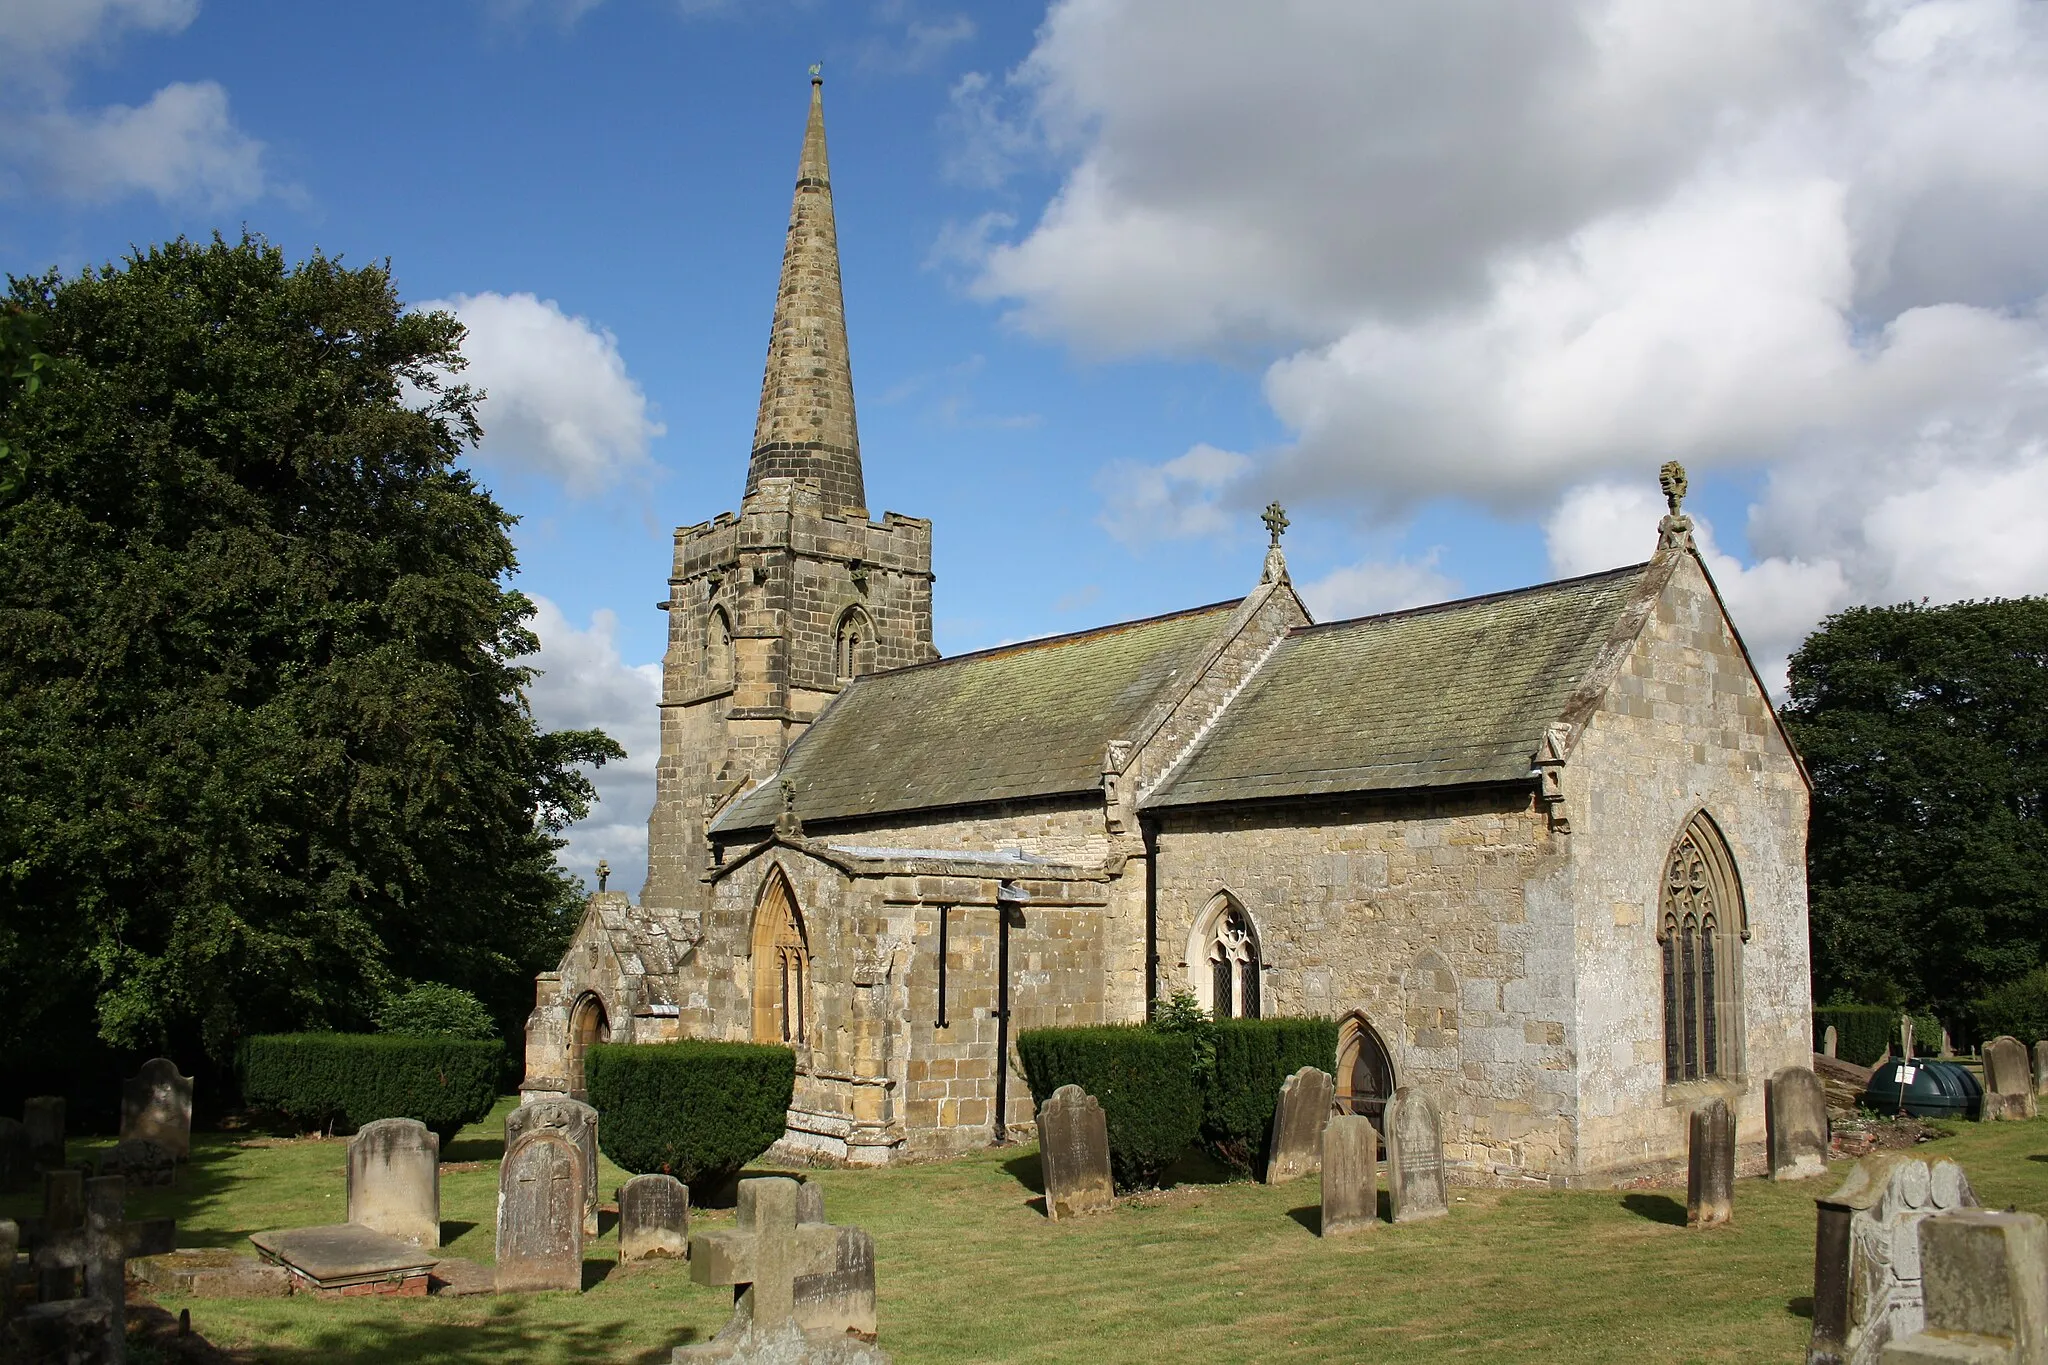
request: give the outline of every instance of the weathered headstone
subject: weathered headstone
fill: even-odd
[[[737,1227],[691,1238],[691,1277],[696,1283],[739,1288],[732,1319],[711,1342],[675,1349],[672,1358],[677,1363],[711,1361],[834,1362],[838,1365],[884,1365],[888,1357],[870,1344],[874,1329],[872,1291],[865,1300],[865,1318],[849,1322],[844,1314],[825,1320],[820,1311],[827,1304],[843,1310],[850,1298],[805,1288],[805,1281],[816,1277],[873,1283],[872,1241],[861,1229],[798,1221],[799,1186],[796,1181],[777,1177],[742,1180],[738,1190]],[[815,1316],[805,1321],[806,1302]]]
[[[422,1123],[409,1118],[390,1118],[366,1123],[349,1142],[347,1169],[348,1221],[383,1233],[420,1248],[432,1249],[440,1246],[439,1189],[439,1138]]]
[[[1903,1151],[1864,1157],[1835,1192],[1817,1200],[1812,1334],[1807,1359],[1810,1365],[1877,1365],[1887,1343],[1920,1331],[1924,1324],[1918,1224],[1937,1213],[1978,1205],[1962,1167],[1948,1159],[1929,1160]]]
[[[805,1333],[829,1335],[840,1334],[871,1340],[876,1332],[876,1282],[872,1236],[859,1227],[830,1225],[826,1222],[822,1186],[809,1181],[800,1184],[797,1201],[798,1227],[827,1226],[837,1234],[838,1241],[819,1256],[814,1270],[796,1276],[793,1289],[795,1318]]]
[[[2031,1064],[2026,1047],[2008,1035],[2001,1035],[1984,1046],[1984,1091],[1981,1114],[1984,1121],[2034,1118],[2037,1108]]]
[[[2034,1088],[2037,1097],[2048,1094],[2048,1041],[2036,1041],[2032,1053]]]
[[[1836,1026],[1830,1025],[1824,1030],[1822,1053],[1825,1057],[1833,1058],[1837,1057],[1838,1037]]]
[[[1817,1075],[1811,1069],[1795,1066],[1782,1069],[1766,1080],[1766,1115],[1768,1167],[1773,1180],[1797,1180],[1825,1174],[1829,1132],[1825,1090]]]
[[[1391,1219],[1395,1224],[1444,1216],[1449,1211],[1440,1117],[1428,1094],[1412,1087],[1398,1087],[1385,1112]]]
[[[596,1237],[599,1231],[597,1178],[598,1164],[598,1112],[588,1104],[564,1096],[528,1100],[509,1112],[506,1118],[505,1149],[508,1154],[518,1140],[527,1133],[543,1129],[551,1130],[573,1143],[583,1156],[585,1200],[582,1216],[584,1237]]]
[[[1334,1101],[1334,1081],[1328,1073],[1313,1067],[1303,1067],[1284,1081],[1275,1110],[1269,1141],[1265,1184],[1279,1184],[1299,1178],[1317,1170],[1320,1159],[1322,1131],[1331,1114]]]
[[[1939,1060],[1950,1060],[1954,1058],[1953,1042],[1948,1028],[1945,1024],[1941,1029],[1940,1035]]]
[[[497,1285],[501,1292],[560,1289],[580,1292],[584,1242],[583,1208],[585,1203],[582,1153],[574,1143],[553,1128],[539,1128],[522,1136],[508,1151],[501,1165],[496,1245]]]
[[[193,1078],[181,1075],[174,1062],[161,1056],[144,1063],[135,1077],[123,1083],[120,1137],[123,1141],[142,1140],[158,1143],[179,1160],[189,1159],[192,1114]]]
[[[1369,1229],[1378,1221],[1377,1195],[1378,1137],[1369,1117],[1362,1115],[1334,1114],[1323,1131],[1321,1162],[1321,1236],[1328,1237]]]
[[[31,1097],[24,1101],[22,1122],[27,1134],[31,1160],[42,1169],[56,1169],[65,1165],[66,1106],[63,1097]]]
[[[1965,1208],[1923,1219],[1918,1226],[1925,1324],[1921,1332],[1891,1342],[1882,1351],[1882,1365],[2041,1365],[2048,1360],[2048,1223],[2036,1215]]]
[[[630,1179],[617,1191],[619,1255],[621,1262],[668,1258],[681,1259],[688,1255],[689,1219],[688,1188],[672,1176],[661,1174],[643,1174]]]
[[[34,1171],[26,1129],[18,1120],[0,1117],[0,1191],[14,1190],[27,1185]]]
[[[1734,1114],[1724,1099],[1716,1097],[1692,1111],[1689,1117],[1687,1220],[1689,1227],[1719,1226],[1732,1222],[1736,1139]]]
[[[1037,1123],[1047,1216],[1056,1220],[1115,1207],[1106,1120],[1099,1102],[1079,1086],[1070,1084],[1057,1088],[1039,1109]]]

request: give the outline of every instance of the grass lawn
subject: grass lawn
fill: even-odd
[[[1798,1361],[1808,1333],[1814,1199],[1843,1175],[1792,1185],[1739,1181],[1734,1227],[1701,1233],[1683,1227],[1683,1190],[1545,1192],[1458,1189],[1450,1218],[1323,1242],[1314,1235],[1316,1185],[1191,1184],[1126,1201],[1114,1213],[1054,1226],[1038,1211],[1036,1152],[1029,1147],[883,1171],[819,1171],[831,1220],[866,1226],[877,1239],[881,1342],[900,1361],[1571,1361]],[[712,1335],[729,1314],[730,1291],[692,1285],[683,1265],[618,1267],[610,1231],[590,1245],[584,1293],[418,1300],[161,1300],[214,1342],[271,1362],[663,1362],[671,1345]],[[132,1214],[178,1216],[181,1246],[240,1245],[251,1231],[343,1219],[344,1140],[240,1141],[231,1134],[200,1134],[178,1188],[132,1195]],[[1960,1160],[1985,1205],[2048,1213],[2048,1119],[1968,1126],[1924,1150]],[[442,1184],[445,1255],[490,1261],[502,1110],[450,1143]],[[607,1201],[624,1174],[605,1162],[600,1183]],[[29,1211],[19,1196],[0,1201],[0,1217]],[[728,1222],[730,1211],[707,1211],[699,1225]]]

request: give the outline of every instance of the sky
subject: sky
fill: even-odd
[[[530,705],[546,727],[601,725],[627,747],[563,856],[581,876],[602,856],[629,893],[643,879],[671,533],[738,504],[813,64],[821,61],[869,508],[934,520],[935,636],[946,655],[1240,596],[1259,576],[1267,500],[1286,504],[1291,572],[1319,620],[1393,609],[1640,561],[1654,548],[1660,462],[1683,460],[1707,561],[1770,685],[1813,625],[1850,605],[2043,593],[2048,579],[2048,6],[2033,0],[1495,0],[1056,0],[1048,6],[909,0],[500,0],[282,5],[251,0],[0,0],[0,270],[78,272],[175,235],[261,233],[293,255],[389,262],[407,303],[457,313],[487,433],[469,461],[509,511],[542,648]]]

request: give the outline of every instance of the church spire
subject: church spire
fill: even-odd
[[[813,66],[809,114],[791,212],[746,489],[750,497],[763,478],[800,477],[818,481],[826,507],[866,514],[822,108],[822,78]]]

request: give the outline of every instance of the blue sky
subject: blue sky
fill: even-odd
[[[670,532],[737,504],[813,61],[821,59],[869,504],[934,519],[938,646],[948,654],[1239,595],[1258,575],[1266,500],[1288,504],[1293,574],[1326,618],[1509,586],[1643,558],[1654,542],[1657,464],[1686,460],[1722,587],[1770,671],[1824,613],[1857,602],[2040,591],[2048,580],[2048,351],[2041,230],[2048,218],[2048,23],[2021,0],[1886,0],[1843,14],[1768,3],[1578,0],[1530,11],[1449,0],[1369,7],[1172,0],[1065,0],[1050,7],[909,0],[471,0],[338,6],[226,0],[0,0],[0,268],[73,271],[178,233],[259,231],[292,253],[390,260],[405,299],[454,307],[471,327],[473,374],[491,393],[477,469],[511,511],[549,667],[532,700],[548,724],[605,724],[632,749],[570,853],[579,870],[601,854],[638,886]]]

